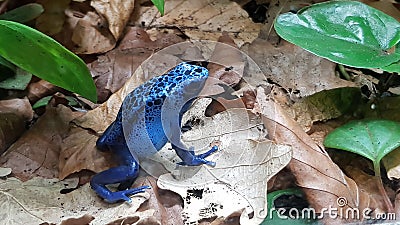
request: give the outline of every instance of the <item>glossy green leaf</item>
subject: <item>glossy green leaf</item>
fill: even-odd
[[[0,15],[0,20],[6,20],[18,22],[23,23],[30,21],[34,19],[43,13],[44,9],[43,8],[40,4],[34,3],[30,3],[17,8]]]
[[[77,56],[62,46],[54,40],[38,31],[27,26],[11,21],[0,20],[0,55],[19,67],[53,84],[79,94],[94,102],[97,102],[96,88],[86,64]]]
[[[307,50],[317,55],[338,63],[350,66],[364,68],[382,68],[396,62],[400,61],[400,53],[397,51],[390,51],[400,40],[400,23],[396,20],[380,11],[359,2],[351,1],[329,1],[304,8],[296,14],[290,13],[286,13],[281,15],[277,18],[274,26],[276,31],[282,38]]]
[[[11,77],[0,82],[0,88],[6,89],[11,90],[9,89],[18,90],[25,90],[29,83],[33,75],[19,68],[17,68],[16,73]]]
[[[162,17],[164,14],[164,4],[165,4],[164,0],[151,0],[152,2],[156,7],[160,13]]]
[[[393,150],[400,146],[400,123],[394,121],[384,120],[362,120],[358,121],[352,121],[336,129],[327,135],[324,141],[324,145],[327,147],[349,151],[363,156],[371,160],[376,164],[378,164],[382,158]]]

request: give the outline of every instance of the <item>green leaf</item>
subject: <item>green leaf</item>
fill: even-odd
[[[30,3],[17,8],[0,15],[0,20],[6,20],[18,22],[23,23],[30,21],[34,19],[43,13],[44,9],[43,8],[40,4],[34,3]]]
[[[53,84],[79,94],[94,102],[97,102],[96,88],[86,64],[77,56],[49,37],[36,30],[24,25],[10,21],[0,20],[0,55],[19,67]]]
[[[11,90],[9,89],[18,90],[25,90],[30,81],[33,75],[19,68],[17,68],[15,75],[11,77],[0,82],[0,88],[6,89]]]
[[[338,63],[350,66],[364,68],[382,68],[400,60],[400,54],[397,50],[393,52],[387,51],[400,42],[400,23],[396,20],[380,11],[359,2],[351,1],[330,1],[310,6],[303,9],[296,14],[290,13],[282,14],[277,18],[274,26],[276,31],[282,38],[307,50],[317,55]]]
[[[393,72],[400,73],[400,61],[397,62],[392,64],[391,64],[387,66],[380,68],[383,70],[391,73]]]
[[[46,106],[49,102],[52,97],[53,96],[47,96],[45,97],[44,97],[38,100],[32,107],[32,109],[36,109],[43,106]]]
[[[48,105],[49,102],[53,96],[47,96],[38,100],[32,107],[32,109],[36,109],[40,107],[42,107]],[[80,104],[74,99],[75,98],[69,96],[65,96],[65,100],[66,98],[68,101],[68,105],[71,106],[76,106]]]
[[[374,164],[378,164],[382,158],[393,150],[400,146],[400,123],[394,121],[384,120],[362,120],[358,121],[352,121],[336,129],[327,135],[324,141],[324,145],[327,147],[349,151],[360,155],[372,160]]]
[[[164,14],[164,0],[151,0],[152,2],[156,7],[157,8],[161,15],[162,17]]]

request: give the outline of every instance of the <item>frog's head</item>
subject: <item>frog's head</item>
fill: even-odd
[[[199,66],[190,64],[186,62],[184,62],[179,64],[167,74],[172,75],[174,76],[174,80],[178,89],[182,89],[186,92],[198,93],[200,88],[201,89],[202,89],[205,81],[208,77],[208,71],[206,68]]]
[[[183,81],[187,80],[198,79],[206,79],[208,76],[208,71],[206,68],[199,66],[190,64],[186,62],[184,62],[179,64],[171,70],[168,74],[173,75],[178,77],[182,76]]]

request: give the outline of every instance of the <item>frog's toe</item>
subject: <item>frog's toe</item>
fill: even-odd
[[[197,157],[205,159],[203,158],[205,158],[212,154],[218,150],[218,146],[214,145],[216,146],[214,146],[208,151],[204,153],[197,155]]]
[[[140,193],[145,192],[146,189],[151,189],[151,187],[146,185],[147,186],[142,186],[137,188],[127,189],[129,190],[124,190],[125,194],[128,195],[134,195]]]
[[[217,146],[212,147],[210,150],[204,153],[197,155],[195,154],[194,149],[193,147],[190,147],[188,151],[186,150],[173,145],[173,147],[175,150],[177,154],[182,160],[182,162],[178,163],[179,165],[196,166],[204,164],[209,165],[213,167],[216,165],[215,163],[204,159],[218,150]]]
[[[216,165],[216,163],[211,161],[206,161],[205,165],[206,164],[210,166],[213,167],[217,166]]]
[[[126,195],[125,196],[124,191],[117,191],[119,192],[114,192],[110,194],[107,198],[104,198],[105,202],[110,203],[115,203],[119,201],[125,201],[129,203],[131,203],[132,200]]]
[[[109,193],[111,194],[104,200],[109,203],[114,203],[120,201],[125,201],[131,204],[132,200],[129,196],[144,192],[145,192],[146,189],[150,189],[152,187],[148,186],[141,186],[143,187],[134,188],[126,190]]]

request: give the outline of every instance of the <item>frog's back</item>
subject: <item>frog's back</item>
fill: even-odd
[[[163,106],[166,100],[174,103],[172,107],[181,107],[186,104],[182,101],[186,101],[184,96],[188,89],[196,95],[200,92],[208,75],[208,70],[202,67],[193,65],[186,63],[181,63],[166,74],[158,77],[154,77],[137,88],[126,97],[120,110],[121,114],[120,118],[123,129],[126,142],[132,154],[139,158],[147,157],[152,155],[162,148],[168,140],[165,128],[165,124],[174,123],[174,121],[168,121],[166,122],[162,120]],[[184,113],[185,109],[169,109],[168,107],[167,111],[173,113],[175,118],[180,117],[176,112]]]

